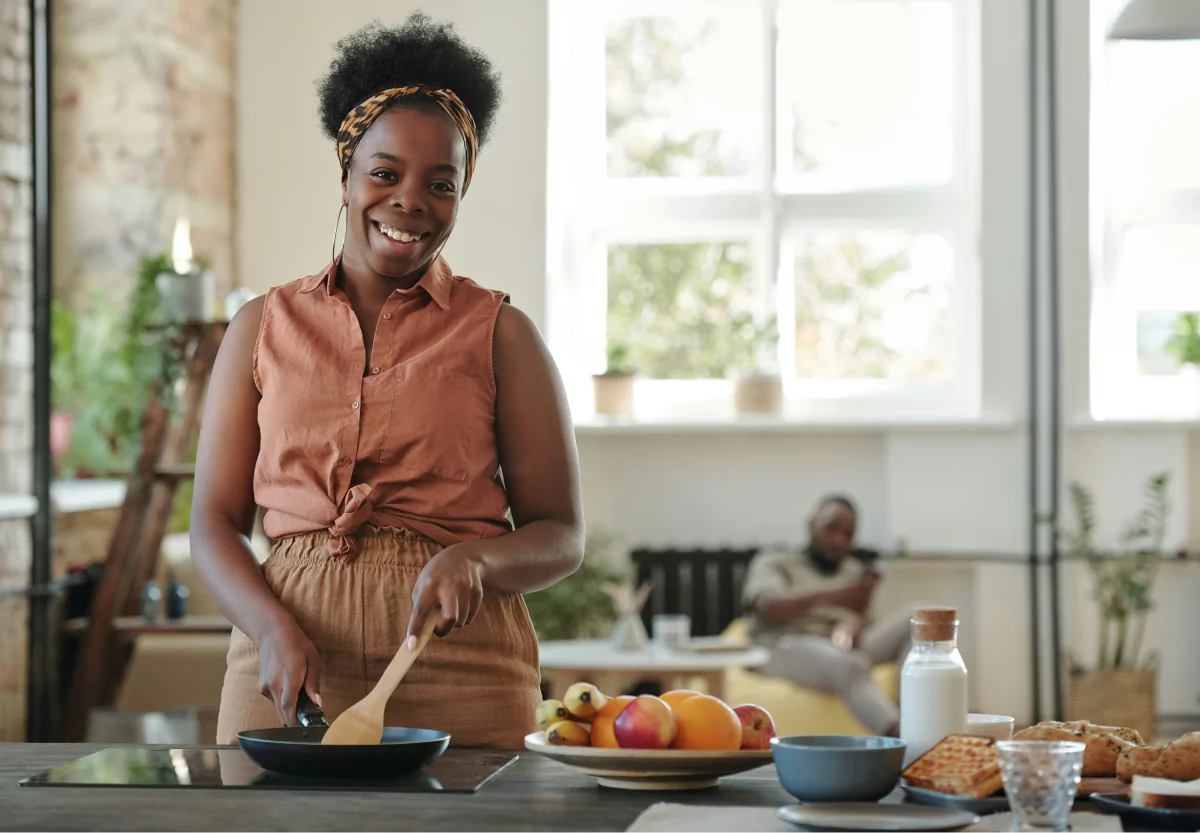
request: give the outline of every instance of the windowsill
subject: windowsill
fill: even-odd
[[[0,494],[0,521],[27,519],[37,514],[38,502],[34,496],[25,494]]]
[[[118,479],[75,479],[54,481],[51,485],[51,498],[57,514],[114,509],[119,507],[124,503],[126,488],[126,481]]]
[[[799,419],[780,416],[745,416],[736,418],[707,420],[644,420],[622,417],[595,417],[575,422],[576,436],[620,435],[625,436],[687,434],[845,434],[960,431],[965,432],[999,432],[1012,430],[1020,425],[1019,421],[1006,416],[994,415],[975,418],[936,418],[924,417],[909,419],[900,418],[880,419]]]
[[[1089,417],[1076,417],[1069,422],[1067,427],[1072,430],[1095,431],[1138,431],[1143,432],[1166,431],[1174,432],[1183,431],[1200,431],[1200,418],[1173,417],[1169,418],[1136,418],[1096,419]]]
[[[56,481],[51,484],[51,499],[55,514],[62,514],[113,509],[121,506],[125,498],[126,484],[122,480],[77,479]],[[38,514],[38,500],[33,494],[0,494],[0,521],[26,519]]]

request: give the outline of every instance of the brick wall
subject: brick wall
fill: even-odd
[[[140,256],[169,249],[175,218],[184,210],[190,218],[195,254],[210,263],[220,301],[235,282],[234,244],[234,94],[236,0],[56,0],[54,7],[54,277],[56,297],[68,301],[78,298],[80,287],[97,287],[110,297],[121,298],[132,288]]]
[[[31,150],[29,141],[31,96],[28,57],[29,20],[27,2],[1,2],[0,7],[0,390],[4,394],[0,410],[0,493],[27,493],[31,487],[32,465],[32,331]],[[0,742],[24,739],[27,674],[27,603],[24,598],[0,599]],[[0,589],[24,588],[28,585],[31,549],[27,519],[0,521]]]

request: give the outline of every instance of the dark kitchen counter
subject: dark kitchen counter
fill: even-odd
[[[615,790],[597,787],[594,778],[522,749],[519,760],[474,794],[351,792],[300,793],[292,791],[49,787],[19,787],[22,778],[102,749],[102,744],[0,744],[0,830],[115,830],[178,831],[301,830],[338,831],[395,830],[527,830],[624,831],[644,809],[659,801],[708,805],[754,805],[774,807],[793,802],[776,780],[773,765],[722,780],[718,789],[670,793]]]
[[[260,831],[497,830],[625,831],[643,810],[656,803],[777,807],[795,802],[779,785],[773,765],[722,779],[719,788],[698,791],[650,792],[602,789],[589,776],[528,751],[520,751],[520,758],[474,794],[361,791],[299,792],[295,790],[101,787],[18,787],[23,778],[106,748],[96,744],[0,744],[0,830]],[[884,801],[902,801],[903,793],[898,789]],[[1075,809],[1096,811],[1086,801]],[[1126,830],[1147,829],[1127,824]]]

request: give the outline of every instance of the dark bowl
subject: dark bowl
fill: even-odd
[[[843,735],[797,735],[773,738],[771,746],[778,776],[784,788],[802,802],[847,801],[877,801],[888,795],[897,785],[901,773],[906,744],[897,738]]]
[[[257,765],[268,771],[292,776],[332,778],[396,778],[415,772],[442,755],[450,742],[450,734],[436,730],[390,727],[384,729],[380,745],[320,745],[327,728],[288,727],[245,731],[238,734],[238,745]]]

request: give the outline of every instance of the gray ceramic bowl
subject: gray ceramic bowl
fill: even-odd
[[[840,735],[798,735],[772,738],[771,747],[779,778],[784,788],[800,801],[877,801],[890,793],[897,785],[902,768],[906,744],[895,738]]]

